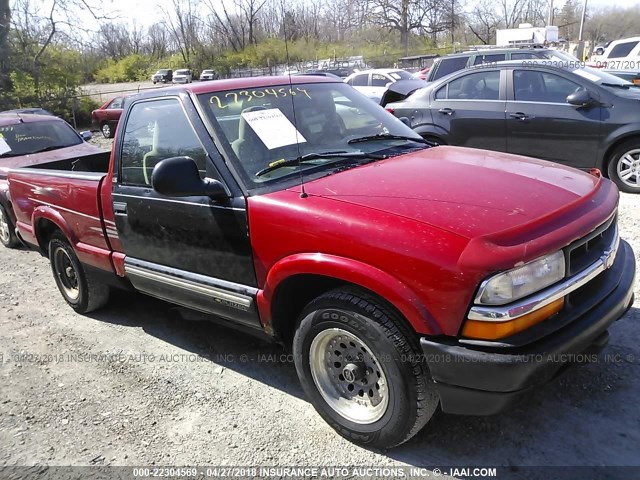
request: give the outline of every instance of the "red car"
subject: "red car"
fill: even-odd
[[[53,163],[58,167],[67,162],[70,167],[81,159],[90,164],[98,159],[104,162],[110,154],[84,141],[92,138],[89,131],[78,134],[66,121],[51,115],[4,113],[0,116],[0,243],[7,247],[15,247],[20,243],[15,233],[15,219],[12,203],[8,197],[8,188],[7,175],[10,169],[29,166],[41,168],[45,164]]]
[[[10,172],[10,192],[16,206],[20,237],[49,257],[56,282],[64,299],[76,312],[85,313],[107,304],[111,286],[133,289],[202,312],[290,347],[301,385],[316,410],[337,432],[357,443],[380,448],[401,444],[420,430],[440,406],[444,412],[477,415],[497,413],[553,379],[578,356],[596,353],[608,343],[608,327],[631,307],[636,263],[630,246],[619,237],[617,223],[618,189],[596,170],[586,173],[561,165],[503,153],[431,144],[342,81],[314,75],[223,80],[142,93],[127,103],[126,125],[120,126],[109,166],[87,172],[23,169]]]
[[[94,128],[100,130],[105,138],[113,138],[119,120],[123,110],[124,97],[116,97],[106,102],[99,108],[93,111],[92,112],[92,124]]]

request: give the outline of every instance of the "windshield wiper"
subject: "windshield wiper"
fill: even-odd
[[[27,154],[35,154],[50,151],[68,147],[72,145],[50,145],[52,146],[45,147],[38,150],[32,151],[34,152],[30,152]]]
[[[365,142],[379,140],[385,140],[389,139],[394,140],[406,140],[429,145],[433,145],[431,143],[421,138],[416,138],[407,136],[390,134],[388,133],[380,133],[378,134],[365,136],[353,139],[348,141],[348,144],[351,144]]]
[[[312,153],[306,154],[293,159],[277,161],[271,164],[267,167],[257,172],[254,176],[258,177],[283,167],[293,166],[310,161],[321,159],[339,158],[340,159],[363,159],[382,160],[388,157],[387,156],[378,154],[361,152],[331,151],[332,152]]]
[[[636,88],[640,88],[640,85],[632,84],[634,83],[624,84],[620,84],[604,83],[599,84],[606,87],[610,87],[621,88],[627,90],[632,87]]]

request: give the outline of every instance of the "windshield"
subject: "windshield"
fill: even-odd
[[[69,125],[62,121],[45,121],[41,122],[18,123],[13,125],[0,126],[0,157],[18,156],[62,148],[79,144],[84,142]]]
[[[332,173],[334,168],[347,168],[411,149],[426,148],[417,134],[379,106],[345,83],[318,83],[267,87],[200,94],[199,98],[213,122],[218,125],[226,143],[225,147],[238,166],[237,170],[250,188],[256,188],[305,171],[305,175],[318,172],[320,176]],[[300,163],[292,162],[301,157],[306,157]],[[391,138],[392,135],[409,138]]]
[[[177,70],[175,73],[179,75],[185,75],[189,73],[189,70]]]
[[[589,67],[575,68],[572,72],[579,76],[597,84],[611,92],[619,96],[633,98],[638,98],[640,95],[640,88],[635,84],[624,79],[596,68]]]
[[[203,70],[203,72],[201,73],[206,74],[211,74],[215,71],[211,70]]]
[[[155,73],[157,74],[162,75],[164,75],[168,73],[168,70],[164,69],[163,70],[159,70]]]

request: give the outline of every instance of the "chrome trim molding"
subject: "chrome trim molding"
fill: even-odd
[[[176,277],[125,263],[125,271],[127,275],[136,276],[140,277],[167,285],[187,290],[211,297],[218,303],[223,303],[228,306],[237,306],[237,308],[244,310],[249,310],[253,304],[253,299],[248,296],[236,293],[209,285]]]
[[[503,322],[513,320],[546,306],[580,288],[613,265],[619,248],[620,240],[618,228],[616,224],[614,238],[608,249],[604,251],[600,258],[583,271],[559,283],[522,300],[503,306],[482,306],[474,305],[471,309],[467,319],[492,322]]]
[[[21,168],[9,169],[9,173],[15,173],[20,174],[25,173],[68,179],[86,180],[93,181],[98,181],[107,175],[107,173],[95,172],[68,171],[40,169],[27,167]]]

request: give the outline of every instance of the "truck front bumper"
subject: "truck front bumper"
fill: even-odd
[[[632,249],[626,242],[622,241],[615,261],[611,268],[601,274],[600,282],[606,282],[608,294],[599,300],[597,304],[567,325],[544,338],[524,346],[510,348],[503,345],[494,348],[488,343],[480,346],[464,344],[458,341],[450,341],[431,338],[421,338],[420,343],[440,396],[442,410],[448,413],[476,415],[490,415],[500,412],[518,401],[533,389],[551,381],[568,366],[592,360],[595,355],[606,346],[609,338],[607,328],[626,313],[633,303],[634,297],[635,261]]]

